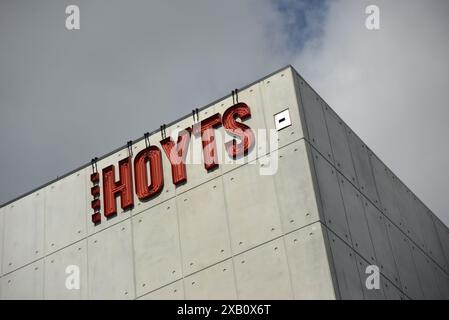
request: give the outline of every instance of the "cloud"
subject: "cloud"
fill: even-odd
[[[293,64],[326,101],[371,148],[445,223],[449,225],[449,214],[446,194],[448,189],[449,171],[447,166],[449,127],[447,123],[449,116],[449,91],[447,87],[449,80],[449,43],[447,39],[449,32],[449,3],[445,1],[336,1],[328,2],[327,12],[321,35],[308,41],[300,53],[291,52]],[[374,3],[380,7],[380,31],[370,31],[365,28],[365,7]]]
[[[283,41],[279,34],[281,15],[268,0],[232,1],[136,1],[70,1],[80,7],[81,27],[80,31],[66,31],[65,26],[65,2],[43,0],[26,2],[1,2],[0,7],[0,42],[2,46],[0,53],[0,130],[1,168],[0,202],[7,201],[77,167],[122,145],[128,140],[136,138],[188,113],[194,108],[203,106],[237,88],[265,75],[287,63],[283,50],[279,50]]]
[[[212,101],[290,62],[397,175],[438,215],[449,225],[448,205],[445,194],[449,173],[446,166],[449,109],[449,91],[446,87],[449,82],[448,1],[328,1],[282,0],[214,1],[198,0],[180,1],[106,0],[98,1],[76,0],[69,2],[80,6],[81,31],[65,30],[65,3],[57,0],[27,1],[0,2],[0,140],[1,160],[0,203],[7,201],[79,166],[137,137]],[[365,6],[376,3],[381,9],[381,31],[368,31],[365,27]]]

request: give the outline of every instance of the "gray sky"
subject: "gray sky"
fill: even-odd
[[[116,148],[131,139],[158,128],[161,123],[169,122],[287,64],[292,64],[370,147],[445,223],[449,225],[449,201],[447,195],[449,172],[447,168],[449,127],[445,122],[449,119],[449,40],[449,1],[306,1],[294,0],[272,1],[267,0],[231,1],[122,1],[0,0],[0,203],[5,202]],[[79,5],[81,13],[81,30],[67,31],[65,27],[65,7],[71,4]],[[380,6],[380,31],[370,31],[365,28],[365,8],[369,3]]]

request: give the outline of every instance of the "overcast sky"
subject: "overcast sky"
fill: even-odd
[[[366,143],[445,223],[449,224],[448,170],[449,104],[449,1],[377,1],[271,1],[267,0],[211,1],[122,1],[0,0],[0,203],[5,202],[116,148],[137,137],[212,101],[285,65],[292,64],[297,70]],[[81,13],[81,30],[69,31],[65,28],[65,7],[71,4],[79,5]],[[365,6],[376,3],[380,9],[380,30],[372,31],[365,28]]]

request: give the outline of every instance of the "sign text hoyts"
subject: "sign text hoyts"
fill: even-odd
[[[92,222],[96,225],[101,223],[101,210],[106,218],[111,218],[117,214],[116,197],[120,197],[121,209],[126,210],[134,207],[134,192],[139,200],[144,201],[157,196],[163,190],[164,180],[161,149],[155,145],[147,145],[147,147],[138,153],[132,162],[132,154],[119,161],[118,165],[119,179],[115,177],[114,163],[102,169],[102,184],[100,188],[100,172],[91,173],[91,181],[93,185],[91,189],[92,200],[91,206],[94,211],[92,215]],[[234,139],[223,144],[228,155],[235,159],[247,154],[253,147],[255,143],[255,136],[253,130],[243,122],[252,115],[249,106],[244,103],[237,103],[226,110],[223,114],[217,113],[179,132],[176,142],[170,137],[163,138],[160,142],[163,152],[171,164],[172,184],[177,185],[187,182],[186,157],[192,135],[201,139],[205,171],[209,171],[218,167],[217,150],[215,135],[215,130],[222,125],[226,131]],[[103,205],[100,199],[101,191],[103,195]]]

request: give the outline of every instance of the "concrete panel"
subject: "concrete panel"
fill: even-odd
[[[445,254],[446,260],[447,261],[449,261],[449,230],[440,220],[435,217],[434,218],[434,222],[437,232],[441,245]],[[449,271],[449,268],[446,268],[446,271]]]
[[[288,108],[292,125],[278,131],[278,143],[279,147],[284,146],[305,136],[304,135],[303,130],[299,116],[298,99],[296,94],[296,90],[294,82],[292,69],[289,67],[279,72],[264,80],[260,86],[263,99],[264,112],[265,116],[266,130],[275,129],[275,124],[274,115]]]
[[[375,182],[373,175],[370,161],[369,156],[369,151],[361,139],[353,132],[347,127],[347,137],[355,169],[360,191],[378,207],[379,203]]]
[[[377,189],[380,198],[381,204],[381,208],[384,214],[392,221],[398,226],[403,227],[404,223],[401,217],[400,210],[398,207],[396,195],[396,191],[393,174],[390,171],[374,154],[370,158],[373,169],[373,173],[375,178]]]
[[[335,295],[330,266],[325,245],[325,237],[320,223],[318,222],[300,229],[285,236],[285,243],[294,295],[294,299],[335,299]]]
[[[39,260],[13,272],[1,278],[1,300],[26,300],[43,299],[43,285],[44,275],[43,260]]]
[[[370,234],[363,207],[362,196],[354,186],[340,174],[338,173],[339,182],[349,226],[354,249],[368,261],[375,263],[375,255]]]
[[[91,217],[93,213],[93,209],[91,209],[91,202],[93,199],[91,192],[92,182],[90,181],[91,169],[87,168],[86,177],[86,198],[88,199],[86,209],[87,229],[88,235],[91,235],[117,224],[130,217],[132,212],[131,208],[127,210],[122,210],[120,202],[120,197],[116,197],[116,201],[117,215],[107,219],[104,215],[103,189],[102,172],[103,168],[113,165],[115,169],[115,178],[117,182],[120,176],[118,162],[128,157],[128,152],[127,148],[124,148],[103,159],[98,161],[97,166],[100,177],[99,184],[101,188],[99,200],[101,201],[101,223],[95,226]],[[134,203],[135,207],[136,203]]]
[[[314,149],[312,152],[319,189],[319,192],[326,225],[334,232],[352,246],[349,229],[337,177],[337,171],[317,152]]]
[[[162,158],[162,165],[163,171],[164,185],[163,189],[160,194],[147,200],[140,200],[134,191],[134,207],[132,210],[132,215],[137,214],[163,202],[174,197],[175,195],[175,187],[172,181],[171,165],[165,153],[160,144],[161,138],[160,132],[157,132],[149,137],[149,141],[150,145],[155,145],[160,149]],[[142,150],[146,148],[146,145],[144,139],[133,145],[133,151],[134,157]]]
[[[310,224],[319,220],[318,201],[316,194],[312,177],[313,167],[311,167],[309,153],[309,145],[303,139],[280,149],[278,154],[279,160],[278,170],[274,176],[274,178],[283,228],[284,234],[291,231]],[[294,172],[298,173],[294,179],[290,178]]]
[[[386,218],[366,199],[364,198],[365,212],[371,236],[376,257],[376,263],[379,267],[381,272],[397,286],[400,286],[400,283],[396,265],[394,258],[393,252],[390,246],[387,230],[385,222]]]
[[[170,200],[132,217],[133,226],[135,270],[136,274],[136,287],[137,297],[179,279],[182,275],[181,256],[180,251],[178,221],[176,207],[174,200]]]
[[[356,261],[360,277],[363,292],[363,296],[365,300],[381,300],[385,299],[383,283],[382,282],[382,278],[379,279],[379,289],[373,288],[369,289],[366,285],[367,278],[373,273],[366,273],[368,265],[372,265],[372,263],[369,263],[359,255],[360,254],[355,253]]]
[[[87,240],[81,240],[81,241],[50,255],[45,258],[45,271],[44,294],[44,298],[52,300],[67,299],[87,299],[88,295],[87,269]],[[80,289],[71,289],[66,287],[66,281],[69,276],[76,276],[70,268],[66,274],[66,270],[68,266],[76,266],[79,268],[80,282]]]
[[[333,110],[326,106],[325,105],[324,111],[326,122],[329,133],[335,166],[344,176],[354,184],[358,186],[358,184],[349,146],[348,141],[346,135],[346,126],[344,122],[337,116]]]
[[[381,283],[384,295],[385,295],[385,299],[390,300],[409,300],[409,298],[400,291],[397,287],[393,285],[393,283],[383,276],[381,274]]]
[[[436,261],[442,268],[447,270],[448,266],[440,241],[438,237],[437,231],[433,221],[433,213],[431,213],[419,199],[416,198],[415,205],[418,210],[417,215],[419,220],[424,241],[427,249],[426,251],[430,257]]]
[[[401,286],[404,293],[412,299],[422,299],[424,296],[419,282],[418,275],[412,256],[410,240],[396,227],[389,222],[387,222],[387,228],[391,245],[394,255],[400,278]]]
[[[332,151],[324,115],[322,103],[322,100],[304,80],[300,78],[299,82],[300,96],[303,110],[306,122],[308,135],[307,136],[310,143],[326,158],[333,163]]]
[[[405,185],[403,185],[398,179],[398,183],[395,191],[399,201],[401,213],[404,223],[403,232],[419,246],[422,250],[427,251],[423,236],[422,235],[422,229],[420,221],[417,216],[419,214],[419,210],[416,206],[414,202],[413,195]]]
[[[446,300],[449,300],[449,276],[434,263],[432,261],[432,269],[433,267],[435,277],[437,281],[437,286],[441,297]]]
[[[328,230],[329,241],[333,259],[333,266],[335,270],[335,274],[338,285],[340,299],[353,299],[358,300],[363,299],[363,290],[360,278],[354,251],[332,232]]]
[[[423,299],[441,299],[442,297],[439,292],[438,287],[437,280],[435,276],[435,271],[433,268],[432,262],[419,248],[412,244],[411,246],[413,259],[423,293]]]
[[[237,293],[235,283],[234,273],[232,259],[229,259],[192,275],[184,279],[185,293],[186,299],[222,300],[233,299],[237,299]]]
[[[232,244],[232,249],[234,254],[238,253],[270,240],[281,235],[281,225],[274,184],[273,177],[269,175],[260,175],[259,170],[260,164],[250,163],[228,173],[223,176],[227,209],[228,213]]]
[[[180,280],[175,282],[164,287],[154,291],[139,298],[137,299],[140,300],[180,300],[186,298],[184,297],[183,280]]]
[[[228,226],[222,179],[220,177],[197,187],[181,195],[176,199],[179,219],[179,229],[181,242],[184,275],[187,275],[209,266],[225,259],[231,256],[231,243],[230,243]]]
[[[134,299],[133,263],[131,237],[131,225],[130,220],[126,220],[88,238],[88,268],[89,290],[89,299]]]
[[[4,210],[4,241],[3,264],[3,273],[7,273],[35,260],[39,259],[43,256],[44,250],[44,192],[41,190],[36,192],[18,200],[12,204],[8,205]]]
[[[87,202],[86,195],[86,173],[89,169],[83,169],[45,188],[45,250],[47,254],[53,252],[78,240],[86,236],[86,215],[90,216],[86,210]]]
[[[293,295],[290,280],[287,259],[284,247],[283,239],[277,239],[236,256],[233,258],[234,262],[237,285],[237,294],[239,299],[292,299]]]

